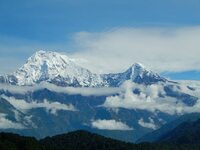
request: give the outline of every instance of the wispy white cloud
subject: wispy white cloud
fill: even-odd
[[[1,95],[0,97],[1,97],[6,100],[17,109],[25,113],[30,110],[33,109],[38,108],[42,108],[46,109],[46,111],[51,113],[55,115],[58,113],[56,112],[60,110],[71,111],[77,111],[75,107],[71,104],[65,105],[67,104],[62,104],[58,102],[51,102],[46,100],[46,99],[42,102],[33,101],[29,102],[26,101],[22,99],[16,99],[13,97],[8,97],[4,95]]]
[[[93,128],[96,128],[102,130],[132,130],[134,129],[130,127],[124,123],[120,121],[113,120],[109,120],[103,119],[104,120],[99,119],[97,120],[92,120],[92,123],[91,124]]]
[[[200,37],[200,26],[194,27],[165,28],[119,28],[115,29],[105,32],[80,32],[74,35],[74,43],[80,51],[76,53],[72,54],[72,57],[80,59],[80,64],[85,66],[89,68],[95,72],[116,72],[127,69],[131,65],[135,62],[140,62],[152,69],[159,72],[166,71],[173,71],[200,70],[200,58],[199,60],[200,52],[200,45],[199,41]]]
[[[149,128],[155,130],[159,127],[154,123],[154,120],[150,117],[148,118],[149,122],[145,122],[143,118],[142,117],[139,121],[138,119],[138,124],[142,126],[142,127]]]
[[[2,113],[0,113],[0,129],[24,129],[25,128],[22,124],[15,122],[12,121],[6,118],[7,115]]]

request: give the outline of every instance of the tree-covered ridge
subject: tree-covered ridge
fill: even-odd
[[[20,135],[12,133],[7,133],[4,132],[0,133],[0,149],[3,150],[38,150],[42,149],[42,147],[39,142],[35,138],[31,137],[20,136]]]
[[[36,140],[35,138],[22,136],[16,134],[10,133],[0,133],[0,149],[5,150],[177,150],[196,150],[200,149],[200,145],[190,144],[183,144],[181,145],[177,144],[173,144],[151,143],[144,143],[138,144],[128,143],[101,136],[97,134],[92,133],[85,131],[80,130],[80,131],[71,132],[66,134],[59,135],[51,137],[47,137],[41,140]]]

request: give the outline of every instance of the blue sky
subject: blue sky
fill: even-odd
[[[79,31],[103,31],[114,27],[141,26],[177,26],[200,25],[200,0],[36,0],[32,1],[22,0],[13,1],[9,0],[0,0],[0,7],[1,15],[0,24],[0,34],[2,35],[11,36],[33,40],[37,40],[46,42],[53,41],[53,42],[57,41],[66,40],[69,34]]]
[[[21,0],[14,1],[8,0],[0,0],[0,63],[4,65],[0,65],[0,73],[6,72],[7,73],[11,72],[24,63],[27,58],[34,52],[39,49],[47,49],[59,51],[63,51],[69,53],[80,51],[86,47],[76,46],[77,42],[76,35],[83,32],[92,33],[102,33],[109,32],[115,29],[128,28],[140,28],[174,28],[195,27],[200,25],[200,0],[31,0],[33,1]],[[177,71],[180,72],[187,71],[187,78],[200,79],[196,71],[198,72],[198,68],[187,68],[189,71],[185,69]],[[170,77],[178,79],[171,74],[166,74]],[[179,78],[186,78],[184,75]]]

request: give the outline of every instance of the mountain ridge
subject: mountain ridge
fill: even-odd
[[[200,145],[195,143],[196,144],[182,144],[160,143],[154,142],[156,143],[143,143],[137,144],[124,142],[119,140],[116,140],[109,138],[93,133],[83,130],[79,130],[67,133],[45,138],[40,140],[38,140],[33,137],[25,136],[21,136],[17,134],[9,133],[0,133],[0,149],[7,150],[13,149],[18,150],[22,150],[20,149],[27,150],[83,150],[81,149],[88,150],[94,150],[92,149],[99,150],[122,150],[120,149],[127,150],[161,150],[186,150],[184,149],[191,150],[198,150],[200,147]]]
[[[136,143],[147,142],[153,142],[157,141],[164,135],[165,135],[170,132],[174,130],[176,127],[185,122],[194,122],[198,120],[199,118],[200,120],[200,113],[190,113],[192,114],[187,114],[179,117],[168,123],[167,123],[160,128],[152,132],[145,135],[136,141]]]
[[[157,74],[147,69],[140,63],[135,63],[125,71],[121,73],[103,74],[99,74],[93,73],[87,69],[82,67],[78,65],[67,56],[63,54],[57,52],[47,51],[39,51],[29,57],[26,63],[12,74],[8,75],[4,77],[0,75],[0,83],[8,83],[18,85],[20,86],[37,84],[44,81],[52,83],[61,86],[85,87],[100,87],[107,86],[105,87],[120,86],[125,80],[130,80],[136,83],[148,84],[152,84],[158,82],[165,82],[168,80],[162,77]]]

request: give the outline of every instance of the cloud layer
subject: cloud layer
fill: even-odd
[[[102,130],[132,130],[134,129],[130,127],[124,123],[119,121],[113,120],[108,120],[102,119],[104,120],[99,119],[97,120],[93,120],[91,124],[93,128],[96,128]]]
[[[102,106],[104,107],[111,108],[118,108],[135,109],[146,110],[154,113],[159,112],[161,112],[173,115],[176,114],[180,114],[196,112],[200,112],[200,99],[199,101],[198,99],[196,104],[192,106],[188,106],[179,100],[175,98],[167,96],[163,90],[163,86],[159,84],[148,86],[144,86],[135,84],[130,81],[128,81],[123,84],[124,91],[121,92],[120,95],[112,96],[107,97],[106,100]],[[186,90],[186,85],[181,85],[181,91],[190,94],[194,96],[199,96],[199,95],[195,94],[199,92],[199,90],[196,91]],[[139,95],[135,94],[132,92],[134,89],[138,89],[139,88],[141,92]],[[165,97],[159,97],[160,94],[164,96]]]
[[[88,88],[90,87],[83,88],[85,87],[80,88],[68,87],[63,87],[57,86],[53,84],[45,82],[42,83],[37,85],[31,86],[18,86],[6,84],[0,84],[0,89],[14,93],[17,93],[24,94],[28,92],[31,92],[44,89],[48,89],[48,90],[60,93],[65,93],[70,95],[74,95],[79,94],[83,96],[103,96],[115,94],[120,92],[122,90],[119,88],[104,87],[100,88]]]
[[[47,83],[43,83],[38,85],[32,86],[19,86],[0,84],[0,89],[14,93],[26,94],[28,92],[32,92],[36,90],[40,90],[45,88],[55,92],[62,93],[70,94],[74,95],[79,94],[83,96],[107,96],[105,102],[100,106],[110,108],[116,108],[137,109],[146,110],[151,112],[155,112],[159,111],[173,115],[174,114],[181,114],[193,112],[200,112],[200,100],[193,106],[188,106],[181,101],[175,98],[167,96],[163,88],[164,87],[161,83],[147,86],[136,84],[130,81],[126,81],[121,87],[117,88],[107,88],[109,87],[101,88],[82,88],[64,87],[60,87]],[[55,114],[57,110],[75,110],[72,105],[67,105],[56,102],[50,102],[46,100],[40,103],[35,101],[28,103],[23,100],[16,100],[13,98],[6,98],[15,106],[19,106],[19,109],[26,110],[34,108],[44,108],[48,111]],[[176,86],[173,87],[174,92],[181,92],[200,98],[200,92],[199,83],[190,81],[190,83],[182,81],[179,85],[179,88],[176,88]],[[194,86],[196,90],[194,91],[187,88],[188,85]],[[140,93],[139,95],[132,92],[136,89],[139,89]],[[159,96],[162,95],[162,97]]]
[[[25,113],[30,110],[33,109],[39,108],[43,108],[47,110],[46,111],[51,113],[52,114],[56,115],[57,111],[61,110],[70,111],[77,111],[74,106],[70,104],[69,105],[58,103],[60,102],[50,102],[46,100],[42,101],[44,102],[40,102],[34,101],[28,102],[22,99],[16,99],[13,97],[8,97],[4,95],[1,95],[1,99],[2,98],[6,100],[17,109]]]

